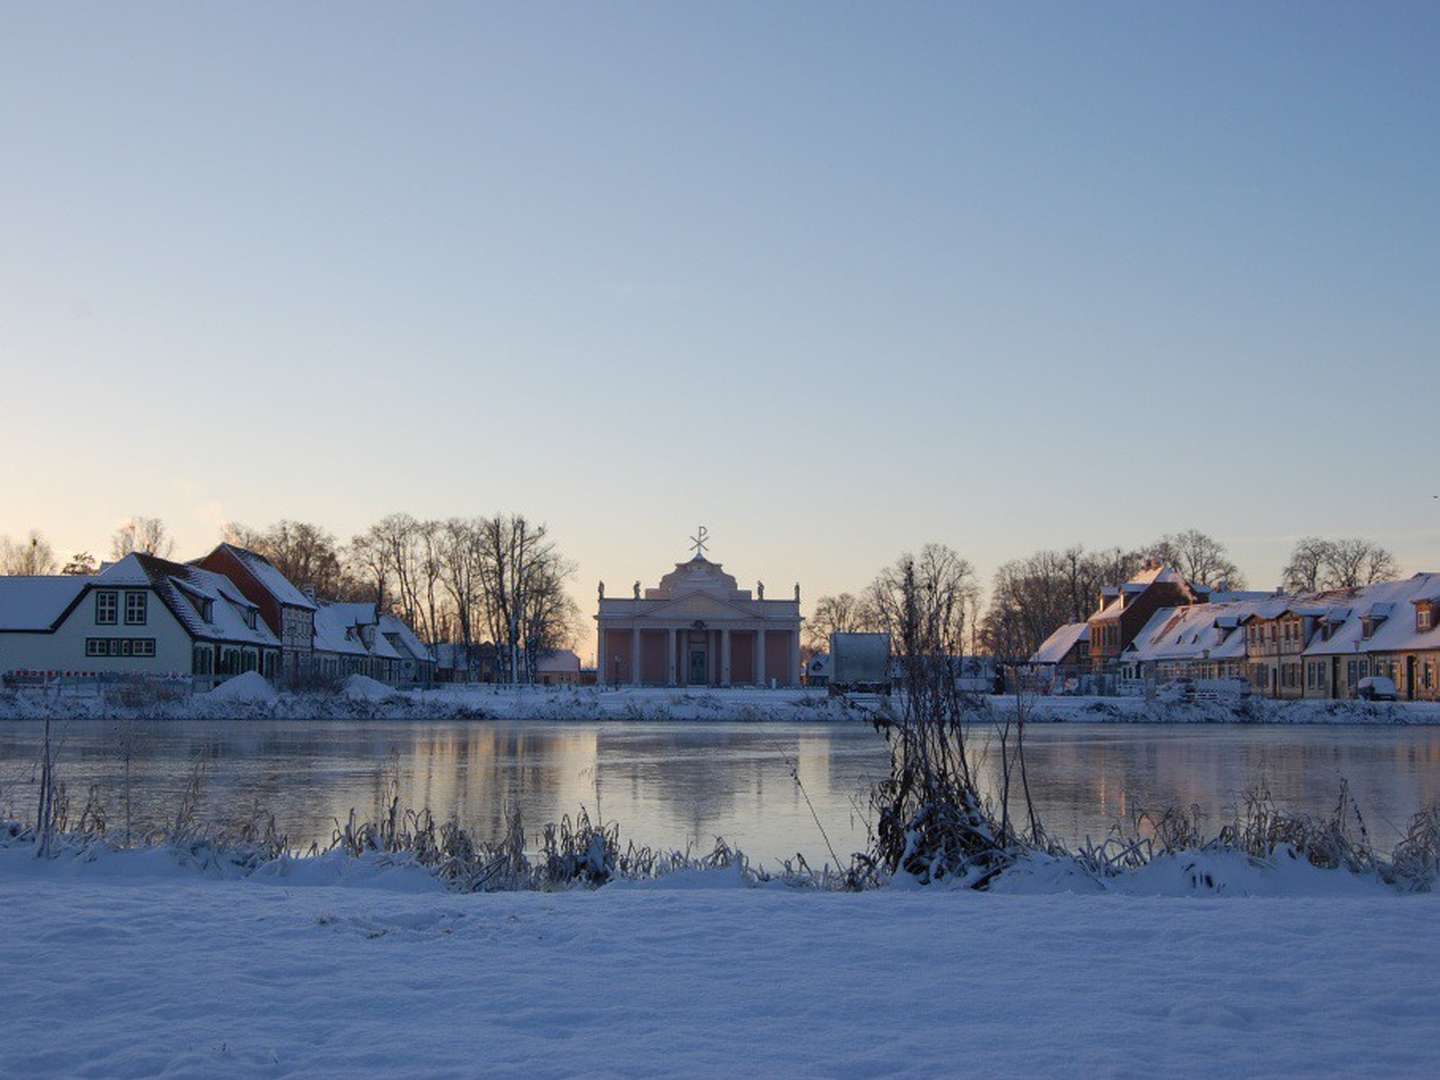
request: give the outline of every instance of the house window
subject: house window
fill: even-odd
[[[85,644],[85,656],[90,657],[119,657],[123,658],[152,657],[156,655],[155,639],[119,638],[87,638]]]
[[[1417,631],[1424,632],[1430,630],[1432,625],[1432,610],[1427,606],[1417,608]]]
[[[147,593],[142,591],[134,591],[125,593],[125,625],[145,625],[147,621]]]
[[[118,601],[118,594],[113,591],[97,591],[95,605],[95,624],[100,625],[115,625],[117,621]]]
[[[202,646],[194,647],[193,654],[192,673],[199,675],[207,675],[211,673],[213,658],[213,649],[209,646]]]
[[[1435,685],[1434,680],[1435,667],[1434,662],[1430,660],[1426,660],[1423,667],[1423,688],[1427,690],[1433,689]]]

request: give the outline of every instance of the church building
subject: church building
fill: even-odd
[[[661,578],[658,587],[643,590],[637,580],[631,597],[606,597],[603,582],[599,585],[597,675],[602,686],[800,686],[800,585],[795,585],[793,599],[766,599],[763,582],[754,591],[738,588],[736,579],[704,556],[706,532],[702,529],[694,543],[696,555]]]

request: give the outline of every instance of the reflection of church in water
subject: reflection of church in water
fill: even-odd
[[[791,599],[765,599],[763,582],[754,591],[738,589],[736,579],[704,556],[706,533],[703,527],[694,542],[696,555],[661,578],[658,587],[643,590],[637,581],[630,598],[606,597],[603,582],[599,586],[597,667],[599,682],[609,685],[703,686],[759,685],[800,685],[800,601],[798,584]]]

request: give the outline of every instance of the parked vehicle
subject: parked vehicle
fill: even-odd
[[[890,635],[882,633],[835,633],[830,637],[830,671],[828,685],[830,694],[853,693],[890,693]]]
[[[1383,676],[1370,676],[1361,679],[1358,684],[1357,689],[1358,696],[1364,700],[1379,701],[1397,701],[1397,691],[1394,683],[1390,678]]]

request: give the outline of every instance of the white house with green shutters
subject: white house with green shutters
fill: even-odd
[[[240,672],[257,671],[272,679],[280,664],[281,644],[259,614],[259,610],[227,577],[201,568],[135,552],[91,577],[0,577],[0,675],[35,672],[78,676],[95,675],[194,676],[198,687],[206,687]]]

